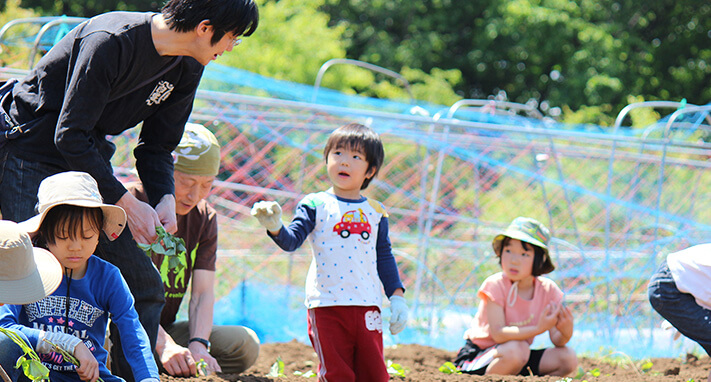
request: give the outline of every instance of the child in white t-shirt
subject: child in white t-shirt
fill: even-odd
[[[534,219],[517,217],[504,232],[496,236],[492,244],[503,271],[486,278],[478,292],[481,301],[472,326],[464,335],[466,342],[459,352],[455,364],[460,371],[471,374],[530,375],[549,375],[564,376],[573,372],[577,366],[577,358],[572,348],[566,346],[573,333],[573,317],[570,311],[562,305],[563,293],[553,281],[541,276],[554,270],[547,246],[550,234],[547,228]],[[532,350],[530,346],[536,336],[547,331],[555,347]]]

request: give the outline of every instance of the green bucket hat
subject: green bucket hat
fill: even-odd
[[[183,135],[179,144],[173,152],[174,162],[174,169],[183,173],[192,175],[209,176],[214,176],[218,174],[220,165],[220,147],[215,135],[202,125],[193,123],[186,123]]]
[[[550,238],[550,232],[543,224],[532,218],[520,217],[516,217],[505,231],[497,235],[492,242],[492,246],[497,257],[501,253],[503,240],[507,237],[519,240],[542,248],[544,252],[544,258],[543,269],[555,269],[549,254],[548,245]]]

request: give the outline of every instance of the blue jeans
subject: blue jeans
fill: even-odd
[[[679,291],[665,260],[657,272],[651,279],[648,288],[649,301],[655,310],[685,336],[693,340],[703,347],[707,354],[711,355],[711,311],[702,307],[696,303],[695,298],[690,294]]]
[[[22,368],[16,370],[15,366],[18,358],[24,354],[20,347],[4,334],[0,333],[0,366],[8,375],[12,381],[28,381],[30,380],[23,375]],[[27,342],[27,338],[21,332],[15,331],[22,338]]]
[[[14,157],[4,146],[0,151],[0,210],[3,219],[17,222],[21,222],[30,218],[37,214],[35,207],[37,203],[37,192],[41,181],[47,177],[66,170],[53,165],[31,162]]]
[[[96,254],[103,259],[110,262],[119,268],[135,300],[135,307],[142,325],[148,335],[151,345],[151,349],[155,349],[161,313],[165,302],[163,282],[159,273],[149,258],[136,244],[128,228],[126,228],[118,238],[111,243],[104,235],[101,236]],[[130,382],[134,381],[131,368],[124,356],[118,331],[116,326],[112,324],[110,328],[112,345],[111,353],[112,367],[112,372]]]
[[[135,307],[142,325],[147,333],[153,350],[156,343],[160,316],[164,303],[164,290],[160,275],[148,257],[137,246],[127,226],[120,237],[111,242],[102,234],[95,254],[119,268],[135,299]],[[44,178],[67,170],[52,165],[19,159],[10,154],[6,146],[0,149],[0,211],[3,219],[19,222],[36,215],[37,193],[40,183]],[[133,381],[131,370],[121,349],[117,331],[113,330],[112,339],[114,346],[111,353],[113,362],[119,368],[113,368],[114,372],[128,381]]]

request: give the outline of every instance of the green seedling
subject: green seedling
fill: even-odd
[[[318,376],[312,371],[310,370],[305,373],[300,371],[294,371],[294,375],[301,376],[305,378],[310,378]]]
[[[457,370],[456,366],[451,362],[447,361],[443,365],[439,367],[439,371],[446,374],[462,374],[461,371]]]
[[[208,365],[206,361],[202,358],[196,363],[197,372],[196,370],[196,377],[200,376],[200,372],[204,376],[208,376]]]
[[[386,367],[387,365],[387,370],[388,374],[395,376],[405,377],[405,373],[406,371],[404,367],[403,367],[399,364],[393,363],[392,360],[387,360]]]
[[[78,367],[82,366],[81,365],[78,359],[72,354],[66,351],[60,347],[53,343],[45,339],[43,341],[51,345],[54,351],[60,354],[64,357],[64,359],[68,361],[78,368]],[[99,377],[96,381],[103,382],[103,380]]]
[[[276,362],[272,365],[270,371],[266,376],[266,377],[270,377],[274,378],[283,377],[285,376],[284,371],[284,363],[281,358],[282,357],[277,357],[277,358]]]
[[[137,243],[138,247],[141,248],[150,258],[155,254],[160,254],[165,256],[168,261],[163,261],[160,271],[162,276],[167,276],[168,270],[172,270],[176,273],[179,273],[187,267],[186,248],[184,240],[169,233],[162,227],[158,226],[156,229],[157,238],[153,243],[147,244]]]
[[[49,369],[42,364],[38,356],[30,346],[18,335],[14,332],[0,327],[0,332],[8,337],[21,348],[24,353],[25,354],[19,357],[15,366],[16,369],[22,369],[26,377],[32,381],[49,381]]]

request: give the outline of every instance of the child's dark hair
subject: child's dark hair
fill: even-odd
[[[351,150],[364,151],[368,167],[367,171],[375,170],[371,178],[366,178],[361,186],[361,190],[365,189],[373,178],[377,175],[384,160],[384,149],[379,136],[374,130],[361,124],[355,123],[351,123],[338,128],[331,133],[324,149],[324,157],[328,162],[328,156],[331,151],[340,148]]]
[[[50,209],[45,216],[38,230],[35,238],[37,245],[46,247],[47,245],[55,243],[57,238],[67,234],[70,239],[82,238],[85,227],[85,216],[87,224],[98,232],[102,232],[104,218],[102,208],[84,207],[65,204],[61,204]]]
[[[525,250],[530,250],[532,247],[534,251],[534,259],[532,267],[532,276],[540,276],[552,272],[556,267],[550,263],[552,262],[545,262],[544,256],[546,256],[543,248],[527,242],[521,240],[521,243]],[[512,239],[506,235],[502,241],[500,252],[496,254],[499,258],[499,264],[501,264],[501,253],[508,244]]]
[[[204,20],[209,20],[214,32],[211,41],[212,46],[220,41],[227,32],[231,32],[236,36],[250,36],[257,28],[259,18],[257,4],[252,0],[168,0],[162,9],[162,13],[168,26],[178,32],[187,32],[193,30]]]

